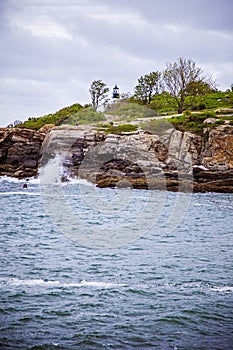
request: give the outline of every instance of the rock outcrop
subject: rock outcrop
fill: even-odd
[[[232,126],[227,125],[218,127],[210,131],[206,128],[206,134],[204,139],[200,136],[187,132],[183,132],[173,129],[168,130],[161,135],[154,135],[142,132],[117,135],[113,134],[106,135],[100,132],[73,127],[56,127],[47,135],[43,144],[43,150],[42,165],[59,154],[64,159],[63,164],[71,176],[78,176],[86,179],[96,184],[100,187],[129,187],[148,189],[166,189],[174,191],[188,191],[203,192],[207,191],[232,192],[233,171],[232,156]]]
[[[4,129],[0,129],[0,176],[4,175],[13,176],[19,178],[24,178],[34,176],[37,174],[38,164],[41,148],[42,143],[46,134],[39,132],[27,129],[13,128],[8,129],[2,128]]]
[[[208,133],[207,140],[201,154],[201,163],[207,168],[213,171],[225,171],[233,168],[233,125],[221,125],[208,131],[208,129],[205,131]]]
[[[74,127],[66,126],[45,128],[39,132],[23,129],[0,129],[0,175],[6,175],[15,176],[20,178],[37,175],[38,165],[42,167],[57,156],[61,158],[65,172],[65,176],[84,178],[96,184],[100,187],[129,187],[147,189],[165,189],[173,191],[185,191],[204,192],[208,191],[223,192],[233,192],[233,125],[224,125],[213,128],[206,128],[204,138],[189,132],[182,132],[174,129],[170,129],[160,135],[153,135],[142,131],[126,134],[117,135],[111,134],[106,135],[88,127]]]

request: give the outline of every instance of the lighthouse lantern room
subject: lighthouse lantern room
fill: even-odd
[[[120,97],[119,90],[118,86],[116,84],[115,87],[113,89],[113,93],[112,98],[114,99],[118,99]]]

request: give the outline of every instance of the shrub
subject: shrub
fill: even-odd
[[[183,114],[186,116],[190,116],[192,114],[190,110],[186,110],[186,112],[185,110]]]
[[[109,123],[99,123],[98,125],[98,129],[103,129],[104,127],[104,129],[109,127],[111,124]]]
[[[197,109],[202,110],[206,109],[206,107],[205,103],[199,103],[199,107],[198,105],[199,108]]]

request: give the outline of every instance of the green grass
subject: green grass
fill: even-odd
[[[206,127],[211,128],[224,124],[225,119],[226,120],[230,120],[230,125],[233,121],[233,117],[227,116],[229,117],[223,117],[219,118],[214,111],[203,111],[205,112],[197,113],[193,113],[190,115],[184,115],[184,114],[178,117],[170,118],[167,120],[177,129],[183,131],[188,131],[196,134],[203,135],[203,131]],[[216,123],[212,124],[205,124],[203,123],[206,118],[217,118]]]
[[[219,125],[223,125],[225,122],[225,120],[229,120],[231,125],[233,125],[233,116],[227,116],[219,117],[213,110],[208,111],[193,113],[188,112],[176,117],[169,118],[165,120],[152,120],[142,124],[142,128],[147,131],[153,134],[159,134],[164,132],[172,127],[178,130],[182,131],[186,131],[203,136],[203,130],[208,127],[209,128],[213,128]],[[212,124],[207,124],[203,123],[206,118],[216,118],[216,122]]]
[[[119,102],[110,106],[110,109],[107,110],[106,113],[112,115],[116,115],[120,117],[124,118],[127,120],[131,120],[139,118],[144,118],[157,116],[157,112],[151,109],[136,103],[128,102]]]
[[[219,91],[211,93],[201,96],[195,98],[191,97],[186,97],[185,109],[197,110],[201,110],[223,108],[223,107],[228,108],[233,108],[233,92],[224,92]],[[152,100],[151,104],[145,106],[150,109],[155,110],[159,114],[167,114],[174,113],[178,112],[174,110],[174,106],[171,101],[172,101],[168,94],[165,92],[155,96]],[[134,101],[136,104],[141,102]]]
[[[208,94],[204,96],[200,99],[200,103],[206,104],[205,105],[206,109],[215,109],[224,107],[229,108],[233,108],[233,92],[216,92],[214,93]]]
[[[65,120],[76,113],[83,108],[80,104],[73,104],[73,105],[61,109],[53,114],[49,114],[38,118],[30,118],[26,121],[24,123],[17,125],[17,127],[26,128],[36,130],[40,129],[43,126],[47,124],[61,125],[64,121]]]
[[[94,111],[91,107],[87,107],[89,108],[84,108],[80,110],[76,113],[67,119],[65,120],[65,124],[72,125],[88,124],[97,123],[101,121],[105,121],[106,119],[103,113]]]

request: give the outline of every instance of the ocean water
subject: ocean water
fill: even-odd
[[[97,189],[86,182],[74,181],[70,183],[42,186],[39,180],[29,180],[27,189],[22,189],[23,181],[1,177],[0,182],[0,226],[1,230],[0,295],[0,349],[90,349],[233,349],[233,317],[232,312],[233,290],[232,252],[233,206],[231,194],[179,194],[166,192],[125,189]]]

